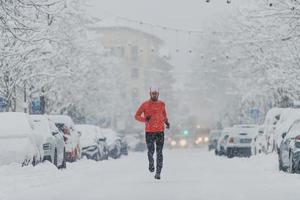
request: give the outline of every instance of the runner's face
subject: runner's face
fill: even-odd
[[[154,92],[150,92],[150,96],[152,101],[157,101],[159,96],[159,93],[156,91],[152,91]]]

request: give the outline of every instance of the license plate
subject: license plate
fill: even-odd
[[[240,139],[240,143],[251,143],[252,139],[247,139],[249,138],[245,139]]]

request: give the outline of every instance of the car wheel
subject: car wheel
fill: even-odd
[[[233,158],[233,151],[229,150],[227,150],[226,153],[227,158]]]
[[[288,172],[290,173],[294,173],[295,171],[293,157],[293,153],[290,153],[289,160]]]
[[[98,161],[102,160],[101,159],[101,155],[99,151],[98,151],[95,156],[95,160]]]
[[[57,167],[58,167],[58,163],[56,162],[58,162],[57,153],[57,149],[55,149],[54,153],[53,164]]]

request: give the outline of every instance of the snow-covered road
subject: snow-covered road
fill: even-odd
[[[82,160],[76,163],[68,164],[68,169],[60,171],[47,162],[36,167],[4,166],[0,167],[0,200],[97,200],[101,199],[110,200],[142,200],[166,199],[179,200],[191,199],[204,200],[251,200],[255,199],[290,200],[298,200],[300,197],[300,175],[292,175],[277,171],[277,159],[275,155],[265,155],[253,157],[249,159],[234,158],[230,160],[224,157],[216,157],[211,153],[204,150],[196,149],[191,150],[166,150],[164,167],[162,175],[162,180],[155,180],[147,169],[146,153],[132,153],[127,157],[123,157],[118,160],[111,160],[100,162],[96,162],[88,160]]]

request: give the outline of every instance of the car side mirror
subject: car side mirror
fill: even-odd
[[[79,130],[78,132],[78,136],[81,137],[82,135],[82,134]]]
[[[57,131],[53,131],[52,134],[54,136],[59,134],[59,132]]]
[[[102,141],[106,142],[107,138],[105,137],[103,138],[101,138],[97,141]]]
[[[287,133],[286,132],[282,134],[282,139],[284,139],[285,138]]]

